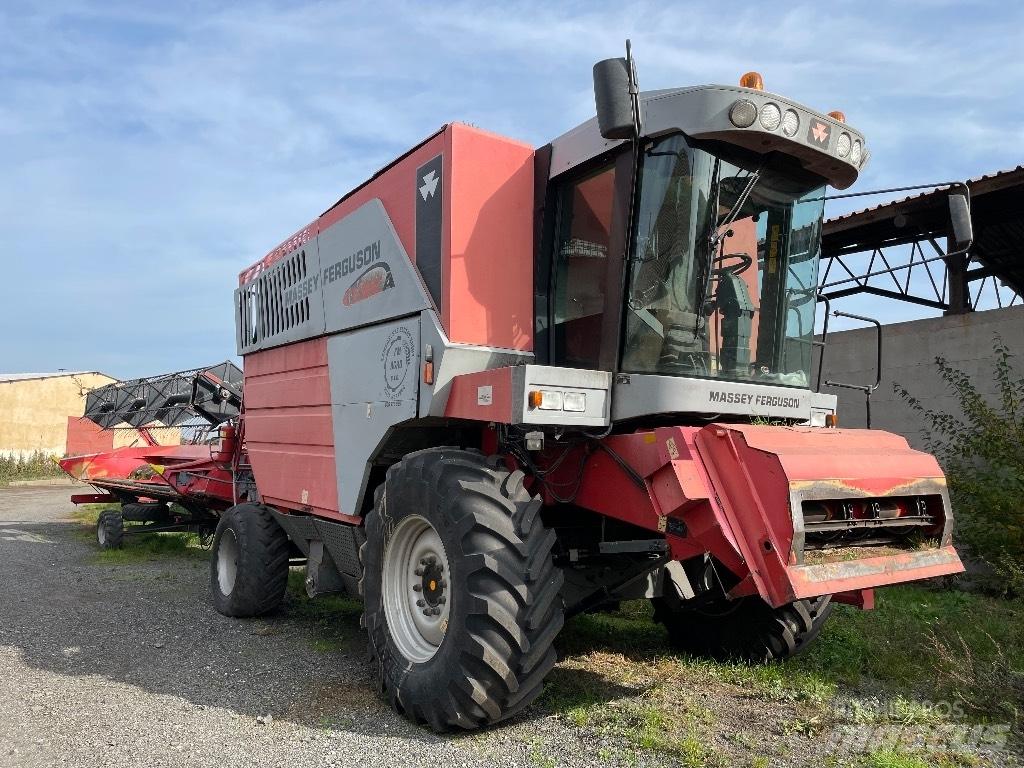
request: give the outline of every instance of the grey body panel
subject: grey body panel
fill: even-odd
[[[242,354],[322,335],[325,330],[318,238],[314,236],[234,292],[237,353]]]
[[[325,325],[328,333],[350,329],[415,313],[432,306],[422,281],[404,248],[380,200],[374,198],[319,234],[319,254],[321,263]]]
[[[736,86],[713,85],[641,93],[642,136],[651,138],[678,131],[697,139],[715,139],[738,145],[762,154],[778,151],[797,157],[806,169],[822,176],[836,189],[844,189],[854,182],[868,155],[865,150],[859,167],[835,154],[840,134],[845,133],[864,144],[864,135],[840,122],[779,95]],[[552,146],[550,178],[553,178],[625,142],[605,140],[600,134],[595,117],[554,140]],[[780,127],[773,131],[764,130],[757,119],[749,128],[737,128],[729,119],[730,106],[740,97],[752,101],[759,111],[765,105],[772,102],[783,112],[792,108],[799,115],[800,125],[792,138],[784,136]],[[826,126],[828,137],[823,147],[816,144],[807,133],[812,120]]]
[[[420,276],[405,250],[380,200],[374,198],[318,234],[235,291],[236,342],[238,354],[245,354],[334,332],[347,330],[416,313],[432,306]]]
[[[339,510],[345,514],[358,515],[369,475],[370,463],[387,432],[397,424],[417,417],[420,361],[419,315],[334,335],[328,338],[327,346],[331,393]]]
[[[444,416],[452,379],[458,375],[531,362],[535,355],[531,352],[456,343],[451,342],[442,329],[435,313],[431,311],[423,311],[421,317],[422,350],[430,348],[434,364],[434,385],[421,384],[419,398],[419,417]]]
[[[617,375],[612,398],[612,419],[617,421],[657,414],[681,413],[724,414],[763,418],[794,419],[811,422],[813,411],[834,412],[836,400],[834,396],[815,393],[807,389],[706,379],[641,374]]]

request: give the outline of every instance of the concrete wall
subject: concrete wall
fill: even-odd
[[[10,381],[0,381],[0,456],[26,458],[37,452],[59,456],[75,453],[87,453],[114,448],[146,445],[141,433],[125,424],[112,431],[101,431],[90,422],[80,419],[84,411],[86,394],[93,389],[114,382],[114,378],[98,373],[79,373]],[[178,445],[181,440],[181,428],[154,425],[149,435],[160,445]]]
[[[923,447],[921,419],[894,392],[893,383],[898,382],[929,408],[958,413],[957,402],[940,377],[934,361],[939,355],[969,375],[983,395],[993,396],[995,392],[991,363],[993,338],[997,333],[1018,356],[1016,370],[1024,376],[1024,305],[1009,308],[932,318],[883,326],[883,376],[881,384],[872,397],[872,427],[903,434],[915,447]],[[875,375],[875,329],[871,327],[829,334],[822,379],[854,383],[872,383]],[[839,424],[845,427],[865,427],[864,395],[859,392],[825,387],[821,390],[839,395]]]
[[[34,379],[0,381],[0,455],[27,457],[38,451],[51,455],[64,455],[65,449],[68,417],[83,415],[86,392],[114,381],[111,377],[97,373],[82,373]]]

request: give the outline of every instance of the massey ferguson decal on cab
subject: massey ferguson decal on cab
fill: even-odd
[[[190,529],[214,533],[210,574],[212,602],[225,615],[246,617],[272,612],[284,599],[291,563],[303,562],[308,594],[345,593],[359,598],[379,686],[396,710],[436,730],[478,728],[522,712],[542,690],[564,619],[612,600],[650,599],[673,644],[689,653],[760,660],[787,658],[813,641],[837,601],[871,608],[875,587],[960,572],[946,481],[935,459],[890,433],[836,428],[836,399],[812,385],[815,291],[825,188],[853,185],[867,156],[863,135],[840,119],[763,90],[759,74],[745,74],[740,86],[697,86],[639,94],[631,61],[611,58],[594,66],[597,116],[539,148],[454,122],[445,126],[343,197],[308,227],[241,273],[234,299],[241,372],[229,365],[107,386],[90,394],[86,415],[102,426],[208,422],[219,431],[214,443],[174,447],[146,446],[63,460],[62,467],[98,489],[75,500],[119,504],[102,515],[96,531],[100,547],[117,547],[128,532]]]

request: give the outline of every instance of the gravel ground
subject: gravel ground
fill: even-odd
[[[598,761],[598,744],[554,718],[526,715],[507,725],[483,733],[443,737],[415,727],[391,711],[374,694],[363,641],[354,639],[349,650],[316,650],[316,623],[284,610],[268,620],[233,620],[214,612],[207,595],[207,563],[197,558],[182,557],[115,565],[97,562],[96,550],[80,523],[70,520],[69,488],[0,488],[0,724],[0,766],[390,766],[423,765],[465,766],[590,765]],[[647,762],[630,757],[633,766]]]
[[[637,768],[675,763],[665,753],[632,750],[628,742],[611,735],[574,728],[571,718],[550,715],[537,705],[509,723],[478,733],[440,736],[416,727],[391,711],[376,695],[356,611],[325,623],[292,598],[271,618],[234,620],[215,613],[208,596],[208,564],[194,553],[113,564],[99,560],[92,536],[72,515],[69,487],[0,488],[0,768],[19,766],[404,766],[533,766],[543,768],[625,764]],[[714,716],[703,737],[721,756],[716,765],[861,765],[857,749],[839,748],[833,733],[794,733],[793,724],[807,720],[807,713],[792,701],[765,701],[751,692],[712,680],[694,681],[686,705]],[[611,708],[643,695],[643,686],[615,685],[617,657],[613,653],[601,678]],[[589,656],[590,670],[568,657],[556,671],[563,684],[593,677],[602,655]],[[1017,757],[992,754],[983,765],[1022,765]]]

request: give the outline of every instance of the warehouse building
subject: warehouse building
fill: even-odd
[[[69,419],[77,420],[83,414],[86,394],[95,388],[117,381],[113,377],[94,371],[61,371],[53,373],[30,373],[0,374],[0,456],[27,458],[36,453],[63,456],[68,448]]]

